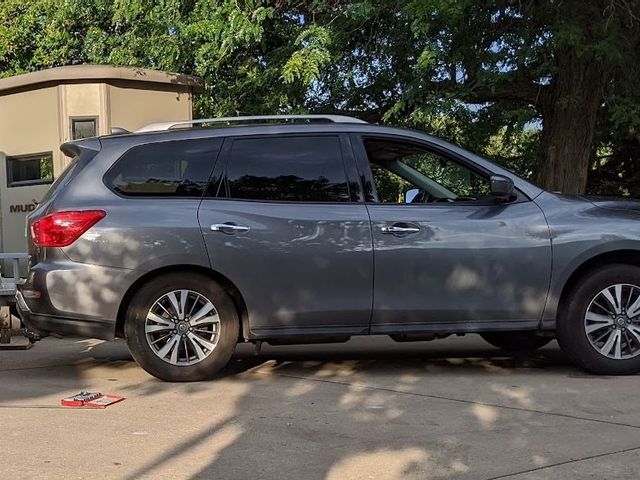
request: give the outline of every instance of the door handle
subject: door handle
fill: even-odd
[[[420,228],[416,226],[402,226],[395,224],[397,225],[385,226],[381,227],[381,232],[385,234],[393,234],[398,235],[416,233],[420,232]]]
[[[232,234],[244,232],[248,232],[250,229],[250,227],[243,225],[238,225],[234,223],[228,222],[230,223],[216,224],[211,224],[211,231],[217,232],[221,232],[227,234]]]

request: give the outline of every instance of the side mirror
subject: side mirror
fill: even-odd
[[[491,195],[499,198],[505,200],[509,200],[513,196],[514,188],[514,184],[511,179],[501,175],[494,175],[490,177],[490,189]]]
[[[409,204],[413,202],[413,201],[420,192],[420,190],[416,188],[408,190],[405,194],[405,203]]]

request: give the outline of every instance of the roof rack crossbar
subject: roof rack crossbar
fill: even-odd
[[[134,133],[139,133],[171,130],[175,128],[183,128],[191,126],[212,123],[222,123],[251,122],[270,121],[279,120],[285,122],[291,120],[323,120],[335,123],[347,123],[366,124],[367,122],[353,117],[338,115],[325,115],[319,114],[317,115],[273,115],[251,116],[224,117],[204,119],[187,120],[152,123],[139,129]]]

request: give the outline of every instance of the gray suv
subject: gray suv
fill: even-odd
[[[24,323],[42,335],[50,332],[108,339],[124,336],[133,356],[146,371],[166,381],[190,381],[210,378],[228,362],[238,342],[281,344],[344,341],[355,335],[387,335],[399,342],[429,340],[454,334],[477,333],[493,345],[508,350],[534,350],[556,338],[570,359],[589,371],[604,374],[626,374],[640,371],[640,202],[589,198],[548,193],[502,168],[449,143],[415,131],[372,125],[345,116],[275,116],[154,124],[137,132],[65,143],[61,148],[73,161],[28,219],[30,265],[27,282],[17,296]]]

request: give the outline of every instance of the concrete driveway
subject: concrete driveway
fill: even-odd
[[[258,358],[248,346],[241,346],[225,375],[217,381],[189,384],[162,383],[149,376],[132,361],[124,344],[94,341],[46,339],[28,352],[0,352],[0,478],[71,478],[334,479],[437,478],[476,479],[601,478],[633,479],[640,478],[640,377],[591,377],[569,365],[554,342],[531,358],[512,358],[473,335],[427,343],[397,344],[383,337],[358,339],[345,344],[286,347],[265,347]],[[84,390],[121,394],[128,399],[105,410],[84,410],[59,407],[60,398]]]

